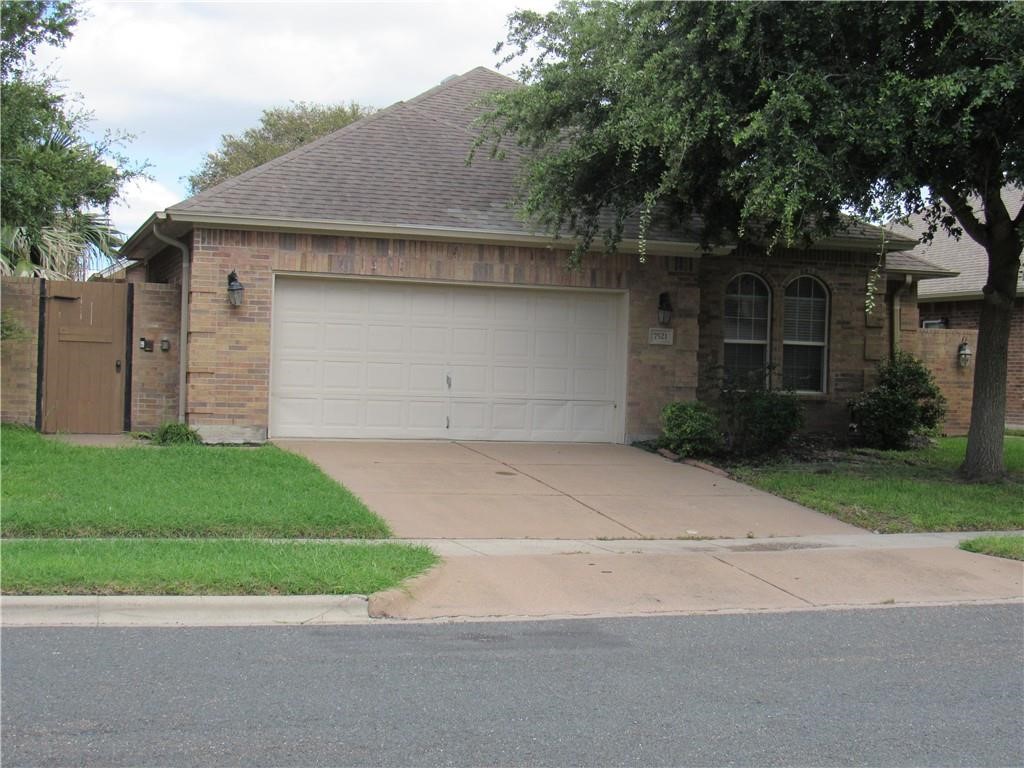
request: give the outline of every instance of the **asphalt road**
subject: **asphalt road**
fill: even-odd
[[[718,765],[913,765],[1016,766],[1024,762],[1024,607],[1003,605],[601,620],[240,629],[10,629],[2,633],[2,742],[4,766],[41,765]]]

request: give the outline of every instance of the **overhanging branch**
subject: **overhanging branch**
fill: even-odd
[[[936,190],[950,208],[965,232],[979,244],[987,250],[989,246],[989,236],[986,228],[975,215],[965,197],[953,191],[950,187],[942,186],[937,186]]]

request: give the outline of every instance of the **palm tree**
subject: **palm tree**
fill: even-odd
[[[100,213],[59,213],[50,225],[44,226],[35,231],[23,226],[7,225],[0,226],[0,274],[43,277],[50,279],[85,280],[91,272],[117,261],[117,248],[124,243],[121,233],[114,229],[107,218]]]

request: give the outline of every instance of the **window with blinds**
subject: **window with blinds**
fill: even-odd
[[[783,355],[783,384],[785,388],[797,391],[814,392],[824,392],[826,383],[828,320],[828,293],[819,280],[809,276],[802,276],[791,282],[786,288],[784,302]]]
[[[752,274],[741,274],[732,279],[726,288],[723,318],[724,353],[723,358],[724,377],[727,384],[740,387],[764,387],[769,357],[770,313],[771,295],[767,285],[761,278]]]

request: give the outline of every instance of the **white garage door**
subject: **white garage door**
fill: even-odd
[[[350,280],[307,279],[281,276],[276,279],[273,315],[270,430],[273,437],[348,437],[620,442],[623,438],[622,400],[625,320],[622,295],[592,292],[463,287]]]

